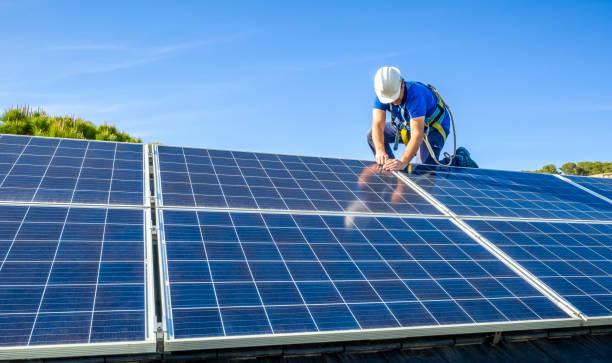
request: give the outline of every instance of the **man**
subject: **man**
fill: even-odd
[[[416,82],[408,82],[403,79],[398,68],[394,67],[381,67],[376,73],[374,87],[377,96],[374,103],[372,127],[367,136],[368,143],[375,156],[376,162],[386,170],[404,170],[412,160],[419,164],[436,164],[434,159],[423,141],[428,128],[428,139],[437,160],[450,130],[450,115],[443,102],[433,87]],[[473,167],[478,167],[469,156],[469,152],[464,148],[457,148],[457,159],[453,161],[453,165]],[[406,149],[400,158],[396,160],[389,144],[396,142],[396,136],[406,145]],[[395,122],[386,122],[386,111],[390,111]],[[401,128],[405,127],[406,131],[402,132]]]

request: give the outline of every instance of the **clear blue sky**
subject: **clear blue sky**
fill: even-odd
[[[459,144],[467,146],[482,167],[519,170],[540,168],[543,164],[590,160],[612,161],[612,1],[476,1],[397,2],[323,1],[287,6],[288,2],[120,1],[0,1],[0,109],[21,103],[43,108],[52,114],[72,114],[99,123],[108,122],[149,142],[215,148],[359,158],[372,158],[364,137],[370,126],[374,75],[378,66],[397,65],[407,79],[434,84],[454,110]]]

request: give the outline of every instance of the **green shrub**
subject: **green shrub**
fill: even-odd
[[[45,111],[39,109],[33,110],[27,106],[22,107],[12,107],[5,111],[0,118],[0,133],[39,136],[58,137],[67,138],[125,142],[132,142],[141,143],[141,138],[135,138],[124,132],[120,131],[114,126],[105,124],[98,126],[94,125],[92,122],[71,116],[48,116]]]

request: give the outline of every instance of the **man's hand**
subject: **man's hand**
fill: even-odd
[[[401,170],[407,167],[408,164],[401,161],[402,160],[396,159],[389,159],[384,163],[383,168],[385,170],[393,171],[394,170]]]
[[[384,165],[389,159],[388,155],[383,151],[377,151],[375,157],[377,164],[382,165]]]

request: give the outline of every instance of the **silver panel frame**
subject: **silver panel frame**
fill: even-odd
[[[490,246],[492,253],[508,266],[514,269],[524,270],[526,275],[533,276],[533,281],[524,277],[533,286],[552,300],[561,308],[572,315],[576,316],[584,321],[583,326],[612,325],[612,314],[608,316],[593,317],[584,313],[579,309],[575,307],[564,298],[526,269],[518,262],[508,256],[500,249],[487,239],[475,231],[475,237],[485,247]],[[535,221],[531,220],[532,223],[583,223],[585,222],[571,221],[573,222],[555,220],[551,221],[545,220],[539,220]],[[497,255],[493,250],[498,251],[505,256],[507,256],[508,260]],[[469,230],[473,229],[463,221],[459,220],[459,224],[465,225]],[[518,221],[515,219],[502,219],[499,221],[509,221],[507,222]],[[612,222],[603,223],[599,222],[591,222],[591,224],[612,224]],[[471,219],[476,220],[486,221],[490,219]]]
[[[451,215],[461,219],[480,219],[495,220],[524,221],[528,222],[533,221],[545,221],[567,223],[575,222],[582,223],[597,223],[606,224],[611,222],[607,220],[595,219],[582,220],[572,219],[564,219],[520,217],[479,216],[467,215],[460,215],[453,212],[444,204],[438,201],[428,192],[423,189],[417,184],[409,178],[404,175],[399,171],[394,171],[393,173],[402,179],[407,184],[418,192],[421,191],[424,198],[426,195],[429,199],[425,198],[430,202],[435,201],[435,205],[446,215]],[[612,200],[572,181],[559,174],[554,174],[553,177],[556,177],[594,196],[612,203]],[[480,168],[480,170],[503,171],[505,170]],[[528,174],[533,172],[515,171],[510,171],[512,172]],[[462,167],[454,166],[451,168],[466,169],[471,169],[467,167]]]
[[[540,329],[546,329],[578,327],[583,325],[580,319],[567,318],[569,319],[554,319],[543,321],[533,321],[493,323],[460,324],[437,326],[424,326],[405,328],[389,328],[339,331],[280,334],[250,335],[206,338],[172,339],[165,340],[164,347],[166,351],[200,350],[237,348],[282,345],[305,344],[367,340],[399,339],[417,337],[425,337],[445,335],[456,335]]]
[[[0,360],[32,359],[82,357],[89,356],[117,355],[126,354],[138,354],[155,353],[156,349],[155,343],[138,341],[138,342],[106,343],[74,344],[56,345],[46,345],[23,347],[9,347],[0,349]]]
[[[51,203],[29,202],[13,202],[1,201],[0,205],[45,206],[52,207],[114,209],[129,209],[142,211],[144,221],[143,226],[145,253],[144,265],[145,283],[145,340],[134,341],[93,343],[62,344],[0,347],[0,360],[19,359],[31,359],[96,356],[109,355],[156,353],[156,331],[155,298],[154,269],[151,220],[151,212],[150,205],[145,204],[141,205],[77,203]],[[144,165],[143,176],[143,204],[151,199],[147,145],[143,143],[143,161]]]
[[[0,201],[0,205],[22,205],[45,206],[60,206],[71,205],[87,207],[85,206],[93,206],[101,208],[109,207],[130,208],[139,208],[148,207],[147,200],[147,196],[150,195],[150,188],[149,183],[150,179],[149,175],[148,154],[148,144],[142,144],[143,164],[143,174],[142,179],[143,183],[143,187],[142,191],[143,195],[143,199],[142,204],[121,204],[103,203],[53,202],[21,201]],[[37,136],[5,134],[0,134],[0,136],[4,135],[26,137],[48,139],[71,140],[77,140],[95,142],[121,144],[128,144],[133,145],[136,143],[121,142],[94,140],[87,140]]]
[[[539,219],[531,218],[507,217],[489,217],[467,216],[460,216],[459,219],[466,220],[480,220],[503,221],[526,222],[532,222],[539,223],[537,222],[560,223],[565,223],[572,224],[570,223],[583,224],[612,224],[612,220],[590,220],[568,219],[557,219],[543,218]]]
[[[409,178],[396,171],[400,178],[425,198],[450,217],[453,222],[462,230],[469,235],[512,270],[552,301],[565,312],[571,316],[576,317],[584,321],[588,318],[559,294],[545,284],[534,275],[500,249],[494,244],[480,234],[444,205]],[[480,220],[486,220],[486,218],[480,218]]]
[[[158,146],[157,144],[152,144],[152,153],[154,172],[155,192],[156,208],[164,207],[163,204],[163,195],[161,183],[161,171],[160,166]]]
[[[569,183],[574,186],[587,192],[608,202],[612,204],[612,200],[592,190],[587,187],[581,185],[564,176],[557,174],[554,175],[554,176]],[[586,178],[588,177],[583,177]]]
[[[145,208],[144,211],[146,220],[145,225],[146,231],[145,236],[145,276],[147,284],[146,289],[145,311],[148,313],[145,319],[145,340],[154,344],[156,343],[157,320],[156,314],[155,293],[156,287],[154,277],[154,266],[155,262],[153,258],[153,241],[152,237],[153,229],[151,225],[151,208]]]
[[[352,160],[356,161],[365,162],[369,161],[375,164],[375,161],[356,158],[344,157],[339,156],[317,155],[294,154],[288,153],[266,152],[261,151],[243,150],[237,150],[214,148],[198,146],[193,146],[177,145],[156,143],[151,145],[155,147],[160,146],[174,147],[194,149],[202,149],[220,151],[241,152],[250,153],[254,153],[272,155],[283,155],[288,156],[324,158],[335,159]],[[478,168],[481,170],[500,171],[504,171],[517,173],[524,174],[530,174],[533,172],[511,170],[507,170],[484,168]],[[469,170],[474,168],[457,166],[452,166],[452,168],[459,169],[464,169]],[[432,166],[437,166],[435,165],[429,165]]]
[[[165,237],[165,233],[163,219],[163,210],[156,207],[157,221],[158,245],[159,280],[161,291],[160,297],[162,309],[162,322],[164,341],[168,341],[173,334],[172,311],[168,266],[165,246],[166,242]]]
[[[143,144],[143,167],[144,171],[143,186],[143,207],[147,208],[150,207],[151,194],[150,181],[150,176],[149,155],[149,151],[148,144]]]
[[[486,333],[537,329],[546,329],[576,327],[582,326],[585,321],[570,313],[568,318],[510,322],[463,324],[450,324],[444,325],[372,329],[298,333],[245,335],[239,336],[224,336],[205,338],[173,338],[173,332],[170,290],[165,252],[165,237],[163,225],[163,210],[202,211],[198,208],[183,207],[181,208],[157,208],[159,232],[158,237],[160,272],[160,281],[162,285],[162,296],[164,336],[164,351],[198,350],[253,347],[264,346],[298,344],[305,344],[346,341],[394,339],[457,334]],[[277,211],[259,210],[216,209],[216,211],[233,212],[243,212],[269,214],[304,214],[298,211],[288,210]],[[392,215],[392,218],[414,218],[431,219],[427,216],[399,215]],[[310,214],[325,215],[347,215],[340,213],[313,212]],[[452,217],[436,215],[437,219],[455,221]],[[369,217],[376,216],[368,213],[361,213],[355,215]],[[379,216],[390,217],[387,213]],[[475,238],[469,233],[470,237]]]
[[[161,286],[162,316],[164,335],[164,350],[169,351],[200,350],[267,346],[278,345],[318,343],[363,340],[376,340],[461,334],[484,333],[540,329],[549,329],[604,325],[612,324],[612,317],[596,318],[587,317],[531,274],[465,223],[462,219],[484,219],[480,217],[459,217],[408,178],[397,172],[393,172],[397,177],[438,209],[443,214],[437,215],[391,213],[360,213],[336,211],[288,210],[235,208],[218,208],[191,206],[164,206],[163,202],[158,145],[152,145],[153,157],[158,236],[159,277]],[[185,338],[177,339],[173,337],[172,317],[165,242],[163,210],[210,211],[291,214],[331,215],[344,216],[392,217],[434,219],[443,219],[450,220],[514,271],[568,314],[569,318],[511,322],[441,325],[437,326],[422,326],[406,328],[391,328],[319,332],[230,336],[202,338]],[[612,221],[586,220],[585,221],[553,219],[549,222],[572,223],[612,223]],[[513,218],[489,217],[485,219],[521,221],[549,221],[535,218]],[[198,147],[202,149],[225,150]],[[358,159],[342,158],[362,161]]]
[[[125,354],[156,353],[156,326],[154,289],[155,291],[152,245],[151,212],[150,208],[133,207],[129,209],[142,211],[144,220],[145,256],[144,265],[145,283],[145,340],[137,341],[90,343],[63,344],[45,345],[16,346],[0,347],[0,360],[19,359],[32,359],[108,355]],[[64,204],[64,207],[82,208],[84,206]],[[101,208],[98,206],[88,205],[87,208]],[[115,206],[105,206],[109,209],[115,209]]]
[[[226,151],[236,151],[234,150],[228,150],[198,147],[188,147],[169,145],[161,145],[153,144],[153,160],[155,176],[155,186],[156,192],[157,208],[170,209],[184,209],[208,211],[229,211],[259,212],[268,211],[281,214],[286,213],[313,214],[346,215],[351,215],[360,216],[362,215],[386,217],[385,216],[421,217],[433,218],[444,217],[444,214],[419,214],[399,213],[395,212],[391,213],[361,212],[335,211],[304,210],[296,209],[271,209],[220,207],[190,206],[167,206],[163,204],[163,189],[161,183],[161,171],[159,157],[158,146],[166,146],[171,147]],[[264,152],[255,152],[257,153],[273,155],[283,155],[312,157],[309,155],[283,154]],[[365,161],[361,159],[332,157],[332,159]],[[328,158],[324,156],[315,156],[313,157]],[[256,153],[252,151],[245,151],[248,152]]]
[[[168,206],[164,207],[156,207],[165,210],[189,210],[215,212],[242,212],[253,213],[276,214],[293,214],[316,215],[345,216],[358,216],[381,217],[388,217],[415,218],[448,219],[448,216],[439,214],[432,215],[428,214],[401,214],[357,212],[321,211],[289,209],[260,209],[238,208],[199,207],[179,206]]]
[[[588,326],[607,325],[612,324],[612,316],[592,317],[582,312],[571,304],[564,298],[526,269],[518,262],[513,259],[506,254],[493,243],[481,235],[464,221],[469,220],[474,220],[485,221],[489,220],[502,221],[515,221],[524,222],[541,223],[596,224],[612,224],[612,220],[587,220],[565,219],[524,218],[510,217],[495,217],[461,216],[457,215],[434,197],[409,178],[404,175],[400,172],[395,172],[401,179],[446,215],[452,218],[453,222],[477,241],[505,264],[516,272],[534,287],[546,296],[567,313],[580,319],[583,321],[583,326]],[[553,175],[595,196],[612,203],[612,200],[609,199],[560,175]]]

